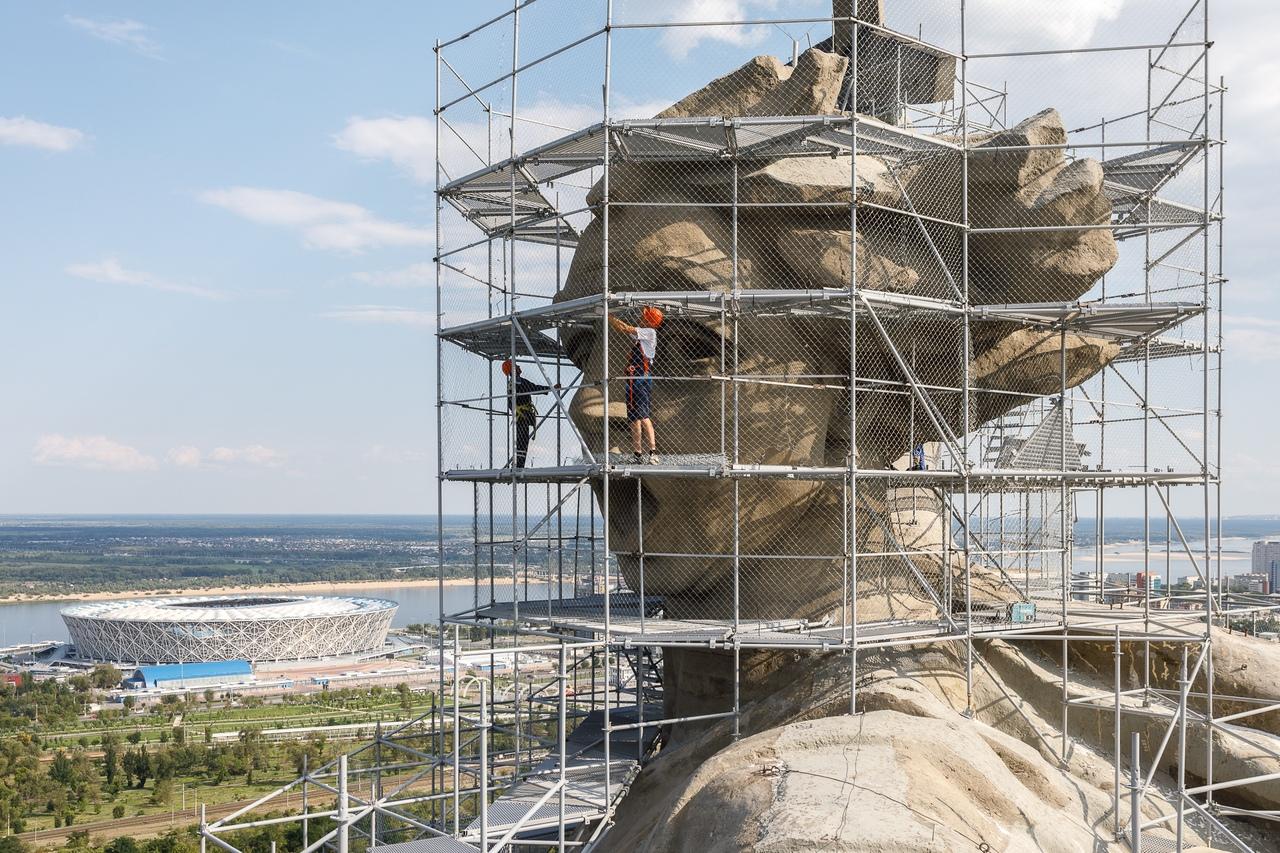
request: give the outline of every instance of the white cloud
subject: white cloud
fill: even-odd
[[[975,32],[981,33],[983,50],[1000,42],[1016,37],[1017,43],[1040,49],[1077,48],[1089,43],[1099,25],[1117,19],[1125,4],[1125,0],[1075,0],[1069,3],[1054,4],[1051,11],[1022,0],[970,0],[967,8],[968,22]]]
[[[146,25],[130,19],[104,20],[95,20],[66,14],[63,19],[72,26],[99,40],[132,48],[139,53],[152,58],[160,58],[160,47],[146,33],[151,29]]]
[[[435,315],[428,311],[396,306],[374,305],[341,306],[325,313],[321,316],[346,322],[362,324],[393,325],[430,328],[435,326]]]
[[[420,182],[429,183],[435,179],[435,164],[434,159],[435,137],[434,121],[422,116],[394,116],[379,118],[357,117],[349,118],[342,131],[334,135],[334,143],[338,148],[371,160],[388,160]]]
[[[373,462],[393,464],[421,464],[434,462],[436,458],[435,452],[427,449],[414,449],[390,448],[380,444],[373,444],[364,454],[365,459]]]
[[[660,40],[663,49],[675,60],[684,60],[704,41],[717,41],[740,47],[747,47],[761,43],[768,36],[768,28],[763,26],[746,26],[738,24],[702,27],[682,26],[665,29]],[[659,20],[676,23],[683,22],[739,21],[751,18],[760,7],[769,8],[775,4],[758,0],[660,0],[648,5]]]
[[[233,464],[242,464],[266,467],[276,467],[283,462],[283,453],[258,443],[239,448],[234,448],[221,446],[213,448],[209,454],[210,460],[216,463]]]
[[[166,455],[166,460],[176,467],[191,469],[205,469],[233,465],[239,465],[255,467],[278,467],[284,462],[284,454],[277,450],[260,444],[254,444],[237,448],[222,446],[217,446],[206,452],[195,446],[185,445],[171,448]]]
[[[310,248],[350,252],[360,252],[367,249],[394,246],[428,247],[434,245],[434,232],[429,228],[381,219],[360,205],[326,199],[296,191],[250,187],[233,187],[202,192],[199,197],[202,202],[221,207],[255,223],[293,229],[301,234],[304,245]]]
[[[434,283],[435,273],[435,265],[430,262],[419,262],[400,269],[389,270],[357,272],[352,275],[354,279],[364,284],[382,287],[405,288],[425,287]]]
[[[172,465],[183,468],[197,468],[202,465],[203,455],[199,448],[187,445],[173,448],[166,453],[166,460]]]
[[[71,264],[64,268],[67,274],[83,279],[108,284],[115,284],[140,287],[166,292],[179,293],[209,299],[226,299],[226,294],[218,291],[191,285],[165,280],[145,272],[126,268],[115,257],[107,257],[97,262]]]
[[[0,144],[23,146],[61,152],[70,150],[82,144],[86,136],[81,130],[44,123],[23,116],[9,117],[0,116]]]
[[[435,132],[433,119],[424,116],[401,115],[376,118],[352,116],[333,138],[336,147],[369,160],[389,162],[420,183],[431,184],[435,178]],[[565,101],[543,95],[518,107],[515,144],[518,151],[526,151],[598,122],[603,118],[601,104]],[[506,120],[496,116],[492,124],[487,121],[453,120],[450,127],[441,127],[441,158],[447,180],[482,168],[492,140],[493,159],[500,160],[507,156],[510,143]],[[677,99],[637,102],[615,95],[612,106],[613,118],[649,118],[669,106]]]
[[[1280,320],[1264,318],[1233,315],[1224,315],[1224,344],[1227,359],[1237,357],[1247,362],[1266,362],[1280,360]]]
[[[133,447],[116,442],[103,436],[67,436],[60,434],[49,434],[39,437],[34,448],[33,461],[42,465],[69,466],[100,470],[108,470],[125,472],[153,470],[157,467],[156,460]]]

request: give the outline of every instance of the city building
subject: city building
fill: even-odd
[[[1252,560],[1252,572],[1257,573],[1267,574],[1270,590],[1280,589],[1280,541],[1274,540],[1261,540],[1253,543]]]
[[[1238,575],[1233,586],[1241,591],[1252,593],[1268,594],[1272,589],[1270,576],[1266,573],[1260,572],[1252,572]]]

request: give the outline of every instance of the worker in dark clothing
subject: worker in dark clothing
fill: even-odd
[[[551,387],[537,384],[523,378],[519,367],[509,359],[502,362],[502,372],[508,377],[507,398],[508,409],[514,417],[515,435],[515,449],[514,462],[516,468],[525,468],[529,443],[536,430],[538,414],[533,400],[534,396],[549,392]]]

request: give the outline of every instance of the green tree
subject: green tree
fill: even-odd
[[[120,754],[119,749],[119,739],[113,735],[106,735],[103,739],[103,775],[108,785],[114,785],[119,771]]]
[[[173,830],[160,837],[148,840],[143,847],[143,853],[196,853],[198,845],[193,835],[190,831]]]
[[[141,853],[142,849],[138,842],[131,837],[127,836],[123,836],[112,840],[103,847],[103,853]]]
[[[112,664],[99,664],[93,668],[90,674],[91,683],[96,688],[103,690],[113,689],[119,685],[123,677],[122,672]]]
[[[166,804],[172,799],[173,793],[173,782],[172,778],[167,777],[156,779],[155,785],[150,799],[153,804],[162,805]]]
[[[136,780],[136,787],[140,789],[144,787],[147,780],[152,775],[151,760],[144,745],[137,750],[129,750],[123,755],[122,768],[129,779]]]
[[[252,783],[253,772],[266,766],[267,754],[266,743],[260,726],[248,726],[240,731],[238,745],[247,785]]]
[[[49,777],[60,785],[69,786],[75,781],[73,763],[70,757],[62,750],[57,750],[49,767]]]
[[[408,684],[404,682],[400,682],[395,686],[398,694],[401,708],[406,712],[412,709],[413,701],[413,694]]]

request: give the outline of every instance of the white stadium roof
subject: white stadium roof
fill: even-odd
[[[390,600],[359,597],[245,594],[193,596],[84,603],[65,608],[60,612],[81,658],[131,663],[171,663],[241,659],[253,662],[338,657],[380,650],[399,604]]]
[[[229,594],[231,595],[170,597],[151,599],[91,602],[64,608],[61,614],[72,617],[133,621],[190,622],[211,621],[227,622],[334,617],[371,613],[398,607],[397,603],[391,600],[342,596],[326,596]]]

